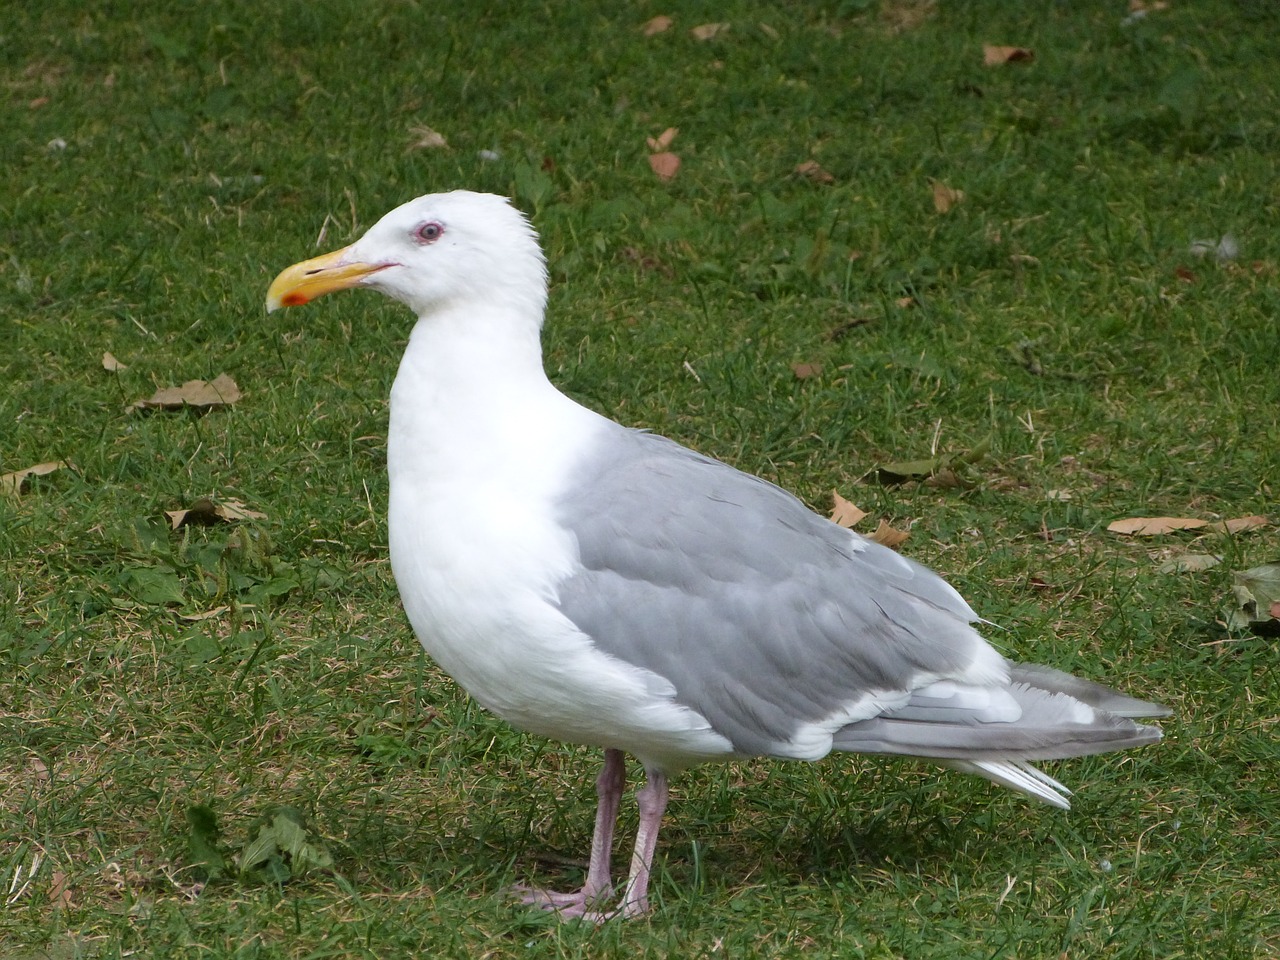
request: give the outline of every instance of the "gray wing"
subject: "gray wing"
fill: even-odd
[[[779,753],[800,727],[837,715],[868,693],[906,692],[929,679],[961,674],[984,643],[969,624],[976,616],[959,595],[930,570],[821,518],[784,490],[652,434],[621,429],[610,432],[559,504],[559,518],[577,537],[583,569],[559,586],[559,608],[607,654],[659,674],[675,685],[676,700],[701,714],[744,755]]]

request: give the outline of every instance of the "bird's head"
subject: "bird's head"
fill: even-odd
[[[302,305],[323,294],[356,287],[369,287],[406,304],[421,318],[452,304],[478,299],[491,303],[502,302],[540,317],[546,300],[546,268],[535,232],[523,215],[501,196],[463,191],[421,196],[389,212],[353,244],[340,250],[293,265],[278,275],[269,288],[266,305],[268,312],[286,306]]]

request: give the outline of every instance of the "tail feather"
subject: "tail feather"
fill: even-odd
[[[1072,795],[1072,791],[1055,779],[1044,773],[1025,761],[1010,761],[1004,762],[984,760],[971,761],[957,760],[942,761],[943,765],[958,771],[977,775],[1061,809],[1070,809],[1070,803],[1066,798]]]
[[[1171,715],[1172,710],[1166,706],[1130,697],[1101,684],[1072,675],[1045,665],[1010,663],[1010,677],[1012,682],[1025,684],[1052,692],[1064,694],[1091,706],[1116,716],[1132,718],[1157,718]]]
[[[851,752],[906,755],[936,760],[946,766],[980,776],[1060,808],[1068,808],[1069,789],[1028,762],[1088,755],[1150,744],[1162,738],[1158,727],[1136,723],[1133,718],[1169,715],[1168,708],[1121,694],[1107,687],[1040,665],[1011,664],[1009,686],[975,686],[945,680],[918,689],[904,705],[875,717],[849,724],[834,733],[833,749]]]

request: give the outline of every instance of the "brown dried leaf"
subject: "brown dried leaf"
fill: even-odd
[[[1245,516],[1209,524],[1209,529],[1234,534],[1260,528],[1269,524],[1268,518],[1258,515]]]
[[[818,183],[830,184],[835,182],[835,177],[813,160],[808,160],[797,165],[793,171],[797,174]]]
[[[679,156],[670,152],[664,152],[649,155],[649,163],[652,170],[660,179],[669,181],[675,177],[680,167],[681,161]]]
[[[666,151],[673,141],[679,132],[678,128],[673,127],[669,127],[661,134],[655,138],[646,138],[646,142],[650,150],[656,153]]]
[[[1201,530],[1216,532],[1238,533],[1264,526],[1269,522],[1264,516],[1250,516],[1215,522],[1197,518],[1155,517],[1146,518],[1138,517],[1117,520],[1108,525],[1108,531],[1124,535],[1141,536],[1154,536],[1182,530]]]
[[[895,549],[910,536],[909,532],[896,529],[881,519],[875,532],[869,535],[868,539],[887,547]]]
[[[20,497],[23,485],[29,477],[47,475],[60,469],[71,467],[67,461],[56,461],[37,464],[20,470],[0,475],[0,495],[16,498]]]
[[[897,307],[904,309],[912,307],[916,305],[916,299],[912,296],[904,296],[895,300],[894,302]]]
[[[56,869],[52,874],[49,895],[50,902],[56,908],[66,908],[72,906],[72,891],[69,884],[69,879],[66,873]]]
[[[125,370],[128,366],[119,361],[110,351],[102,353],[102,365],[104,369],[110,372],[115,372]]]
[[[957,204],[963,200],[965,195],[963,191],[952,188],[940,181],[930,179],[932,188],[934,209],[940,214],[946,214]]]
[[[833,508],[830,519],[842,527],[851,528],[867,516],[867,513],[840,495],[838,491],[832,490]]]
[[[221,522],[232,522],[250,519],[266,519],[266,514],[252,510],[240,501],[235,499],[228,499],[217,503],[209,498],[201,498],[193,503],[189,508],[169,511],[165,511],[165,515],[170,519],[172,529],[177,529],[185,524],[194,523],[205,525]]]
[[[702,41],[708,41],[716,37],[730,29],[730,23],[726,22],[704,24],[694,27],[690,30],[690,34],[696,39]]]
[[[205,410],[214,409],[236,403],[242,395],[235,381],[224,372],[212,381],[190,380],[177,387],[159,388],[151,398],[135,401],[129,409],[145,410],[150,409],[180,409],[189,406]]]
[[[984,57],[984,65],[988,67],[994,67],[1016,62],[1028,62],[1034,59],[1034,52],[1027,48],[1011,46],[984,45],[983,49]]]
[[[1146,2],[1146,0],[1130,0],[1129,7],[1130,12],[1139,13],[1143,13],[1167,10],[1169,6],[1168,0],[1153,0],[1153,2]]]
[[[412,150],[429,149],[446,149],[448,145],[446,138],[431,127],[424,125],[416,125],[409,128],[409,132],[413,138],[408,149]]]
[[[1160,535],[1178,530],[1197,529],[1207,526],[1208,521],[1196,518],[1152,517],[1135,517],[1114,521],[1108,525],[1108,531],[1124,535],[1145,536]]]
[[[649,37],[665,32],[671,28],[674,22],[672,17],[665,15],[660,15],[652,18],[643,25],[642,30],[644,36]]]
[[[809,379],[820,375],[823,370],[823,364],[820,362],[798,362],[790,364],[794,374],[797,379]]]

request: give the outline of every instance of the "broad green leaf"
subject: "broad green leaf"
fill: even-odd
[[[1236,603],[1227,615],[1228,625],[1233,630],[1244,630],[1267,634],[1280,633],[1280,561],[1234,573],[1232,590]]]
[[[215,813],[209,805],[197,804],[187,806],[186,815],[189,824],[188,839],[188,852],[192,865],[202,871],[206,880],[216,880],[226,875],[228,866],[226,858],[219,848],[220,833]]]

